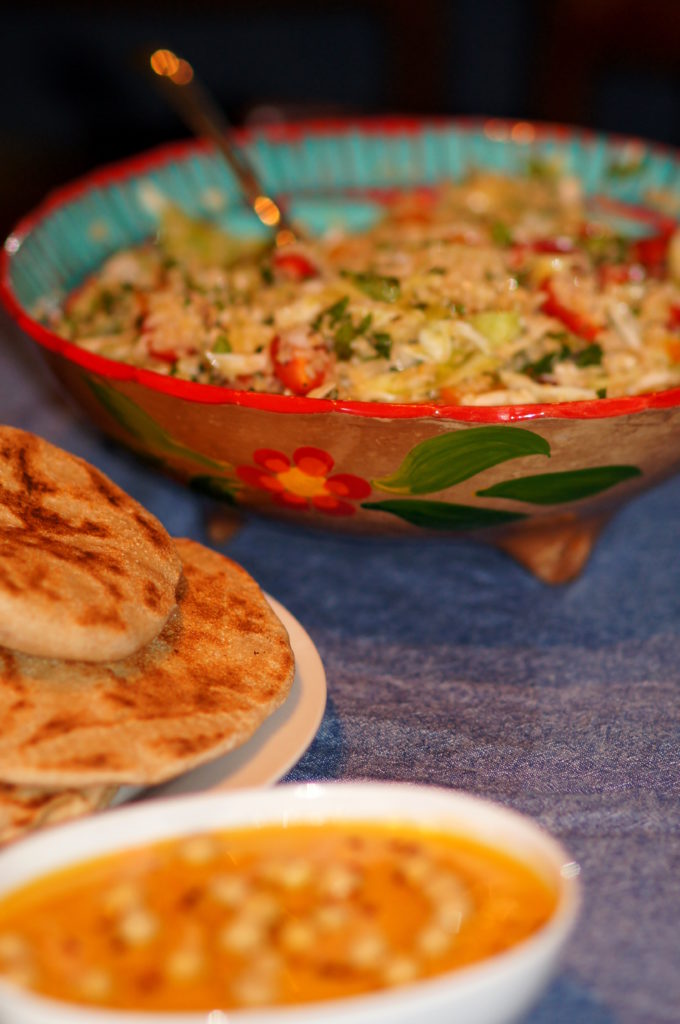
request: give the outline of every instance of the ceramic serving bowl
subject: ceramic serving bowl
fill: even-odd
[[[290,1007],[206,1013],[136,1013],[82,1008],[36,996],[0,980],[0,1024],[199,1024],[347,1024],[444,1024],[455,1019],[470,1024],[502,1024],[516,1019],[533,1003],[553,971],[560,951],[576,920],[579,903],[578,868],[558,844],[528,819],[499,806],[465,794],[420,786],[358,783],[290,786],[227,795],[213,794],[147,803],[111,812],[39,834],[0,854],[0,896],[44,873],[82,860],[148,842],[215,829],[309,822],[351,821],[388,822],[413,827],[430,827],[469,837],[514,856],[535,870],[556,888],[557,902],[552,916],[538,932],[505,952],[439,977],[370,995]]]
[[[420,404],[392,405],[251,393],[179,380],[105,359],[57,338],[33,317],[37,303],[61,298],[117,248],[133,244],[154,233],[160,193],[194,214],[214,216],[233,231],[252,231],[252,215],[243,210],[230,171],[208,146],[193,143],[171,146],[99,171],[51,196],[6,240],[0,277],[0,292],[13,317],[39,344],[57,375],[100,428],[174,475],[234,505],[348,531],[386,533],[446,532],[473,535],[501,546],[547,582],[563,582],[578,574],[599,531],[617,506],[680,467],[680,389],[626,398],[569,403],[485,408]],[[522,172],[530,159],[559,157],[564,170],[579,175],[588,193],[606,193],[617,205],[643,202],[650,190],[680,185],[679,154],[643,143],[528,122],[388,120],[295,125],[241,138],[271,193],[292,195],[294,213],[314,231],[339,223],[361,229],[376,220],[379,191],[459,177],[470,167]],[[644,218],[631,219],[638,231],[652,230]]]

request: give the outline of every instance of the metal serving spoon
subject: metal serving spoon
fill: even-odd
[[[158,49],[150,56],[150,65],[162,85],[164,93],[176,111],[193,133],[200,137],[208,137],[214,142],[236,177],[246,200],[262,223],[268,227],[276,230],[275,241],[278,248],[304,238],[299,227],[291,222],[274,198],[267,194],[254,169],[241,150],[232,142],[232,129],[213,98],[196,78],[193,68],[189,62],[167,49]]]

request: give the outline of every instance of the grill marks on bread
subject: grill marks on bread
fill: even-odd
[[[6,725],[0,733],[0,777],[16,783],[53,786],[159,782],[242,744],[286,698],[293,680],[294,663],[286,631],[270,608],[258,586],[245,571],[225,557],[189,540],[174,542],[184,565],[184,582],[179,589],[178,604],[157,638],[125,659],[99,664],[42,659],[0,649],[0,718]]]
[[[30,434],[0,425],[0,721],[0,844],[38,826],[84,814],[109,803],[119,781],[142,784],[161,781],[243,743],[286,697],[292,684],[294,665],[287,634],[250,576],[229,560],[188,540],[173,543],[159,522],[94,467]]]
[[[29,433],[0,426],[0,643],[36,656],[97,661],[125,657],[158,634],[175,605],[181,566],[169,536],[158,521],[94,467]]]

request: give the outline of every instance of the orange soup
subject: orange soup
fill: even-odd
[[[508,949],[540,928],[553,913],[556,891],[523,863],[459,835],[361,823],[331,823],[205,833],[123,851],[44,876],[0,900],[0,974],[37,992],[62,1000],[120,1009],[197,1011],[299,1003],[350,996],[404,984],[446,972]]]

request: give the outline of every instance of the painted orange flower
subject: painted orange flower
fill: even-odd
[[[235,469],[238,476],[247,485],[270,492],[273,501],[285,507],[299,509],[312,508],[329,515],[343,516],[355,514],[356,508],[349,499],[357,500],[367,497],[372,489],[367,481],[355,475],[342,473],[329,475],[335,462],[328,452],[318,448],[306,446],[295,450],[292,460],[282,452],[274,449],[258,449],[253,454],[254,466],[240,466]]]

